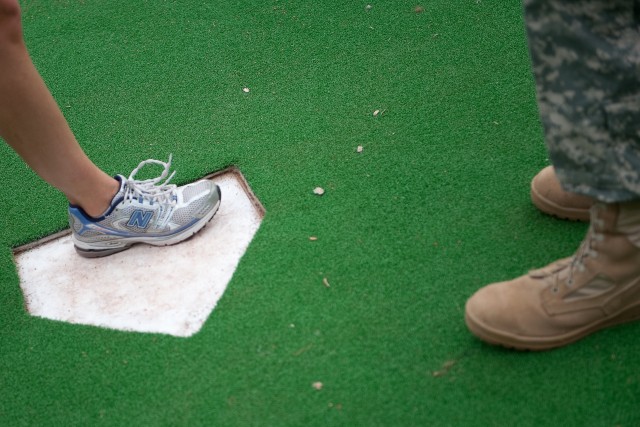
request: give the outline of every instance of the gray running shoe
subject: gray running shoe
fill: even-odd
[[[219,187],[207,179],[179,187],[169,183],[175,172],[168,176],[171,163],[171,156],[167,163],[151,159],[142,162],[131,173],[128,179],[119,174],[116,178],[120,183],[120,189],[113,199],[109,210],[101,218],[91,218],[79,206],[69,205],[69,218],[73,241],[77,252],[82,256],[91,258],[106,256],[125,250],[138,243],[144,243],[157,246],[164,246],[178,243],[192,236],[206,225],[218,210],[222,198]],[[155,164],[165,167],[162,174],[156,178],[145,180],[136,180],[135,176],[144,165]]]

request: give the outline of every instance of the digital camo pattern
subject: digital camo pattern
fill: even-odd
[[[525,0],[525,14],[531,54],[536,81],[539,108],[551,160],[565,189],[596,198],[604,202],[618,202],[640,199],[640,0]]]

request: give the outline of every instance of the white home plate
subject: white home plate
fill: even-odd
[[[261,222],[264,211],[237,169],[229,169],[210,178],[220,186],[222,197],[219,210],[210,223],[191,239],[177,245],[166,247],[137,245],[128,250],[103,258],[87,259],[77,255],[68,232],[59,237],[16,249],[15,257],[27,308],[30,314],[50,319],[131,331],[162,333],[185,337],[196,333],[202,326],[222,295],[238,264]]]

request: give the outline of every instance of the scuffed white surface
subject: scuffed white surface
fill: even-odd
[[[87,259],[76,255],[70,234],[16,255],[19,275],[28,310],[32,315],[62,321],[132,331],[162,333],[185,337],[196,333],[202,326],[224,292],[242,256],[260,225],[261,217],[235,175],[229,172],[212,179],[221,187],[222,201],[218,212],[207,226],[191,239],[177,245],[166,247],[137,245],[126,251],[103,258]]]

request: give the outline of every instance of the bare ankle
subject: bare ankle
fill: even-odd
[[[88,215],[95,218],[102,216],[109,208],[114,197],[120,189],[120,183],[115,179],[113,179],[108,182],[105,182],[101,189],[99,189],[85,200],[73,200],[69,198],[70,203],[81,207],[85,212]]]

